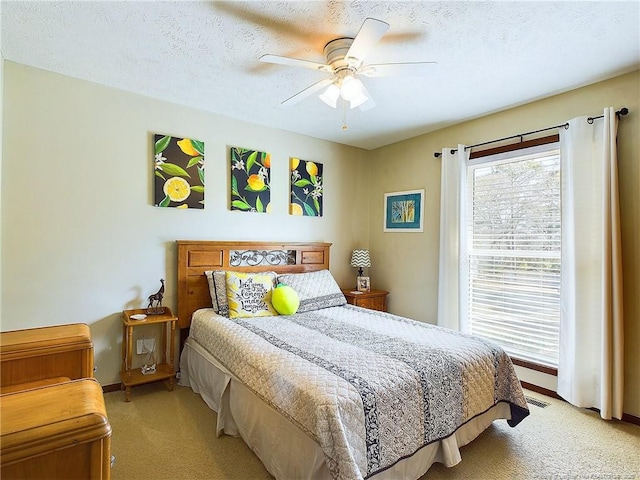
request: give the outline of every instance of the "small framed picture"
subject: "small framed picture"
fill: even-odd
[[[361,292],[369,292],[370,290],[370,277],[359,276],[358,278],[357,276],[357,290]]]

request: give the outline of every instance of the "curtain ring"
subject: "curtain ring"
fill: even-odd
[[[593,124],[594,122],[594,118],[592,117],[588,117],[587,119],[587,123],[589,124]]]
[[[452,149],[450,152],[452,155],[456,153],[457,151],[457,149]]]

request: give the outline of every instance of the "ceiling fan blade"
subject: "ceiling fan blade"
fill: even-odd
[[[317,71],[321,71],[329,73],[332,73],[333,71],[332,67],[328,65],[305,60],[288,57],[267,54],[260,57],[260,61],[267,63],[279,64],[289,66],[309,68]]]
[[[327,78],[329,79],[324,79],[308,87],[282,102],[282,105],[289,106],[296,104],[305,98],[322,89],[328,86],[334,82],[335,78]]]
[[[429,74],[437,64],[437,62],[411,62],[407,63],[392,63],[372,65],[368,65],[361,68],[357,73],[369,77],[398,76],[424,76]]]
[[[357,65],[362,63],[371,50],[388,30],[390,25],[383,21],[371,18],[367,18],[364,22],[345,56],[345,59],[349,65]]]

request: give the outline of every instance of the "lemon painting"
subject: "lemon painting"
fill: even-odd
[[[290,215],[311,216],[321,217],[323,213],[322,203],[323,193],[323,164],[290,157],[291,189],[291,195],[289,211]]]
[[[231,147],[230,161],[231,165],[231,210],[262,213],[270,213],[271,209],[270,200],[270,176],[271,158],[269,153],[235,147]]]
[[[195,139],[175,137],[158,134],[154,134],[154,204],[158,207],[191,208],[204,209],[204,143]]]

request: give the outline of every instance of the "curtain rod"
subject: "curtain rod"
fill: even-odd
[[[524,133],[510,136],[473,145],[465,147],[465,150],[493,143],[496,143],[516,138],[519,138],[522,143],[524,135],[525,136],[550,130],[562,128],[568,129],[569,125],[567,122],[563,124]],[[628,108],[624,107],[614,113],[619,117],[627,115],[629,112]],[[604,115],[593,117],[587,117],[587,123],[592,124],[595,119],[603,118]],[[438,158],[443,154],[440,152],[434,152],[434,157]],[[451,154],[455,153],[458,149],[451,149]]]

